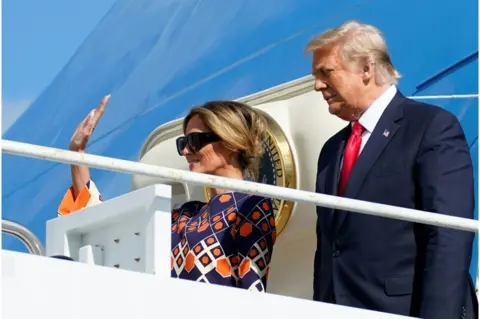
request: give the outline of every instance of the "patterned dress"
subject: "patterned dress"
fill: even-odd
[[[229,192],[214,196],[208,203],[196,201],[187,202],[179,208],[172,211],[172,240],[171,261],[172,277],[202,282],[235,287],[256,291],[266,291],[269,267],[276,238],[276,229],[271,200],[264,197],[234,192]],[[66,215],[82,208],[101,203],[102,199],[93,181],[91,180],[74,200],[72,187],[67,191],[58,210],[60,215]]]
[[[172,277],[176,277],[198,281],[242,288],[251,290],[266,291],[268,270],[272,255],[276,232],[271,200],[263,197],[235,192],[230,192],[214,196],[208,204],[200,202],[188,202],[179,209],[172,212],[172,252],[171,257]]]

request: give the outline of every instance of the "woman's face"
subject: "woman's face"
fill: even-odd
[[[231,151],[226,148],[221,141],[208,143],[202,147],[195,153],[190,152],[186,146],[183,150],[182,153],[186,158],[189,165],[189,170],[193,172],[216,175],[220,175],[219,171],[226,167],[228,163],[228,159]],[[191,133],[200,132],[212,132],[205,124],[199,116],[194,116],[188,121],[185,131],[185,136]]]

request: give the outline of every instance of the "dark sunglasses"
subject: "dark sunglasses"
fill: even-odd
[[[176,139],[177,152],[181,156],[183,156],[183,151],[186,147],[190,153],[194,153],[198,152],[201,148],[210,143],[215,142],[221,140],[219,136],[212,132],[196,132],[185,135],[187,136],[182,136]]]

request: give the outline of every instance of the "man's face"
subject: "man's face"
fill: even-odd
[[[313,52],[312,73],[315,78],[315,90],[322,93],[323,97],[329,106],[329,112],[346,121],[354,121],[358,119],[362,111],[361,99],[364,94],[365,86],[363,74],[360,70],[354,70],[346,67],[344,63],[341,61],[336,47],[327,47]]]

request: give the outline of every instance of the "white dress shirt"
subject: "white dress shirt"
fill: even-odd
[[[376,100],[372,103],[362,115],[358,121],[365,129],[362,135],[362,142],[360,152],[361,153],[379,120],[386,108],[392,100],[396,94],[397,90],[396,86],[392,85]],[[340,169],[342,169],[343,165],[343,154],[340,165]],[[351,122],[352,127],[355,122]]]
[[[360,152],[362,151],[373,131],[383,113],[396,94],[397,90],[393,84],[376,100],[372,103],[362,115],[359,120],[360,124],[365,128],[365,130],[362,135],[362,142]]]

